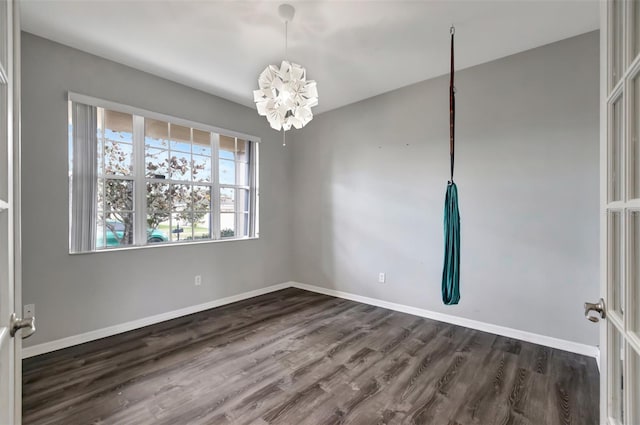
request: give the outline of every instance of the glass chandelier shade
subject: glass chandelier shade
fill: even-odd
[[[299,129],[303,127],[314,118],[311,108],[318,104],[318,95],[316,81],[306,79],[306,69],[300,65],[283,60],[279,68],[275,65],[269,65],[260,75],[258,81],[259,89],[254,91],[254,98],[259,116],[265,116],[273,129],[288,131],[293,127]]]

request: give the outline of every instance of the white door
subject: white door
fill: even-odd
[[[0,0],[0,424],[20,424],[21,406],[20,373],[21,369],[20,343],[14,336],[28,336],[33,330],[33,320],[26,321],[16,318],[13,314],[17,305],[16,298],[20,293],[16,289],[16,272],[20,270],[19,255],[15,255],[18,240],[14,237],[17,222],[16,213],[19,202],[19,174],[14,174],[19,169],[13,164],[19,164],[19,149],[14,149],[19,143],[19,101],[19,65],[18,54],[19,26],[17,22],[17,12],[14,0]],[[28,333],[18,328],[26,326],[32,328]]]
[[[602,3],[601,16],[601,151],[601,295],[606,306],[606,321],[601,321],[601,424],[640,425],[640,54],[640,0],[608,0]]]

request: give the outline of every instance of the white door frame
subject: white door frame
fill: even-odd
[[[608,110],[607,99],[608,57],[607,17],[608,1],[601,1],[600,6],[600,156],[600,204],[599,208],[600,224],[600,294],[608,306],[607,287],[608,274],[607,261],[608,248],[607,217],[606,209],[608,188],[608,137],[607,114]],[[600,424],[608,424],[607,413],[607,377],[608,373],[607,338],[607,320],[600,321],[599,330],[600,352],[599,356],[600,374]]]
[[[21,41],[20,0],[14,0],[13,11],[13,142],[13,203],[14,275],[14,307],[16,314],[22,316],[22,267],[21,212],[21,163],[22,140],[21,135]],[[14,419],[16,424],[22,423],[22,338],[16,337],[14,343]]]
[[[640,168],[640,159],[632,147],[640,148],[640,140],[636,140],[640,123],[640,111],[636,111],[633,103],[635,86],[640,84],[640,46],[633,29],[640,24],[640,18],[634,23],[634,16],[639,16],[633,8],[640,8],[640,0],[607,0],[601,2],[600,19],[600,221],[600,290],[606,306],[608,319],[600,323],[600,423],[610,425],[635,424],[640,421],[640,356],[640,304],[640,264],[636,264],[640,241],[640,220],[634,223],[633,214],[640,212],[640,180],[637,176]],[[613,232],[609,212],[618,213],[619,231]],[[615,182],[619,182],[618,196],[612,197]],[[614,57],[620,57],[619,66],[614,66]],[[613,81],[611,77],[614,69],[618,72]],[[615,335],[620,344],[616,345]]]
[[[0,0],[3,13],[0,38],[1,42],[0,49],[3,53],[1,62],[3,71],[2,88],[4,93],[1,120],[0,157],[2,157],[2,170],[0,192],[2,197],[0,205],[0,216],[2,223],[0,238],[0,265],[2,269],[0,283],[0,421],[13,424],[20,424],[21,418],[21,333],[17,333],[17,338],[13,336],[14,321],[10,320],[20,302],[20,285],[16,283],[16,277],[20,278],[21,265],[20,250],[19,238],[14,237],[20,233],[19,225],[15,228],[14,223],[19,223],[20,177],[20,104],[19,100],[20,86],[20,33],[18,0]]]

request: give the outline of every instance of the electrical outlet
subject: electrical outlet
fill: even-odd
[[[384,272],[380,272],[379,274],[379,278],[378,279],[379,283],[385,283],[386,279],[386,276]]]
[[[35,317],[35,304],[29,304],[23,306],[23,319],[28,319],[34,317]]]
[[[202,283],[202,279],[201,275],[196,275],[194,281],[195,286],[200,286]]]

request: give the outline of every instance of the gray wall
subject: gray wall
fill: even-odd
[[[444,307],[439,299],[442,261],[442,209],[448,170],[448,78],[430,80],[317,116],[306,128],[289,136],[288,148],[282,149],[280,136],[253,110],[86,53],[25,33],[23,37],[23,303],[35,303],[40,329],[25,345],[45,342],[291,280],[318,285],[592,345],[598,344],[597,328],[583,320],[581,302],[598,299],[598,34],[591,33],[458,72],[458,76],[456,180],[459,186],[462,221],[462,299],[458,306]],[[255,240],[77,255],[68,255],[67,111],[66,94],[69,90],[262,137],[261,154],[261,239]],[[387,284],[377,284],[377,273],[387,272]],[[193,275],[203,275],[202,287],[193,286]]]
[[[23,303],[36,303],[38,332],[24,343],[29,346],[217,299],[289,280],[291,276],[290,248],[289,151],[282,148],[280,138],[254,110],[74,49],[25,33],[22,40],[23,126]],[[66,98],[68,90],[261,137],[263,142],[260,147],[260,220],[261,236],[259,240],[241,241],[78,255],[68,255],[67,103]],[[196,274],[202,274],[202,286],[195,287],[193,281]]]
[[[294,280],[596,346],[598,329],[583,318],[582,302],[598,299],[598,163],[598,33],[594,32],[457,72],[457,120],[456,181],[459,187],[462,228],[461,300],[459,306],[442,306],[440,291],[443,256],[443,202],[448,173],[448,76],[433,79],[320,115],[293,137],[292,147]],[[377,284],[378,272],[387,272],[387,284]]]

